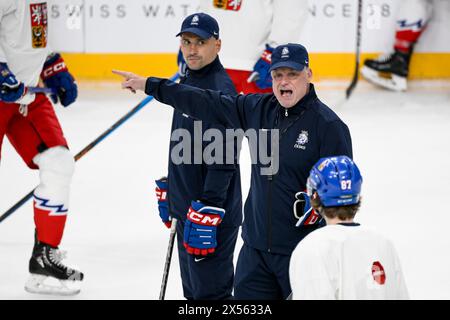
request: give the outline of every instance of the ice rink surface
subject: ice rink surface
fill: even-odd
[[[349,126],[353,141],[354,158],[363,174],[363,204],[355,221],[379,230],[393,241],[399,253],[411,297],[415,299],[450,299],[450,214],[446,200],[450,198],[450,82],[412,82],[408,93],[387,92],[361,81],[350,101],[344,102],[343,98],[346,82],[318,82],[316,87],[319,97],[333,109]],[[67,264],[79,267],[85,274],[81,294],[64,299],[158,299],[166,253],[169,233],[159,219],[154,192],[154,179],[166,174],[172,108],[152,102],[77,162],[72,188],[70,210],[61,249],[68,250]],[[144,96],[121,91],[119,84],[93,84],[85,83],[80,85],[80,96],[75,104],[65,109],[59,105],[55,107],[73,154],[77,153],[138,103]],[[34,228],[31,200],[0,225],[0,299],[54,299],[54,297],[27,294],[23,288],[28,275],[28,260],[31,254]],[[0,169],[0,215],[38,184],[38,172],[28,170],[5,138]],[[175,247],[166,295],[166,299],[183,299],[177,256]],[[243,197],[248,193],[250,169],[248,151],[245,141],[241,159]],[[239,239],[236,249],[235,260],[243,241]]]

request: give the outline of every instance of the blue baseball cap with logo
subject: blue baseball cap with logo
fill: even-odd
[[[309,67],[309,58],[308,53],[305,47],[299,44],[288,43],[290,44],[282,45],[276,47],[272,54],[271,59],[271,66],[269,72],[278,68],[285,67],[293,69],[298,71],[302,71],[305,67]]]
[[[184,33],[192,33],[198,36],[203,39],[208,39],[212,37],[219,39],[219,26],[217,21],[211,16],[207,14],[203,13],[195,13],[185,18],[182,24],[181,31],[175,36],[179,36]]]

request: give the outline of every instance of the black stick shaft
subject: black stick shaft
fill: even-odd
[[[159,300],[164,300],[168,281],[168,277],[170,269],[172,255],[176,234],[177,219],[176,218],[172,218],[172,225],[171,225],[169,241],[164,269],[160,292]]]
[[[362,0],[358,0],[357,26],[356,39],[356,50],[355,57],[356,55],[355,64],[355,68],[353,77],[351,82],[349,86],[346,90],[346,98],[348,99],[357,85],[359,75],[360,55],[361,36],[362,14]]]

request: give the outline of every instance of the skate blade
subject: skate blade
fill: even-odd
[[[394,91],[406,91],[407,87],[407,81],[405,77],[401,77],[393,74],[387,74],[385,73],[381,74],[377,71],[371,69],[365,66],[361,70],[362,76],[369,81],[374,84]]]
[[[80,293],[80,284],[74,281],[70,280],[60,280],[55,278],[42,275],[36,275],[32,274],[25,285],[25,290],[30,293],[37,294],[42,294],[64,296],[71,296]]]

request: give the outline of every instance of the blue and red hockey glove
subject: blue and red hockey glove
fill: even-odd
[[[77,97],[78,93],[77,86],[73,77],[69,72],[67,67],[61,55],[57,53],[54,53],[49,56],[44,64],[43,69],[41,73],[41,77],[44,83],[47,87],[55,90],[56,94],[50,96],[54,103],[58,103],[58,98],[62,105],[66,107],[75,101]]]
[[[247,81],[252,82],[254,81],[257,87],[261,89],[266,89],[272,87],[272,80],[271,75],[269,71],[271,64],[271,59],[272,53],[274,49],[270,45],[266,44],[266,48],[259,59],[254,66],[253,71]]]
[[[296,227],[305,226],[317,225],[321,222],[322,218],[311,206],[310,199],[306,192],[298,192],[295,196],[295,201],[293,207],[294,216],[298,219],[297,224],[296,222]]]
[[[158,201],[158,205],[159,215],[162,221],[166,226],[167,228],[171,228],[172,220],[171,216],[169,214],[167,197],[168,185],[166,176],[154,181],[156,184],[155,192],[156,190],[156,196]]]
[[[180,49],[178,53],[177,60],[178,69],[178,73],[180,76],[181,77],[185,77],[186,75],[187,68],[187,64],[183,57],[181,49]]]
[[[204,256],[214,253],[217,246],[217,227],[222,221],[225,214],[225,210],[221,208],[206,205],[199,201],[192,201],[191,204],[184,227],[184,246],[189,254]]]
[[[23,83],[18,81],[13,73],[9,69],[6,63],[0,63],[0,101],[8,103],[13,103],[22,97],[26,93],[26,89]]]

